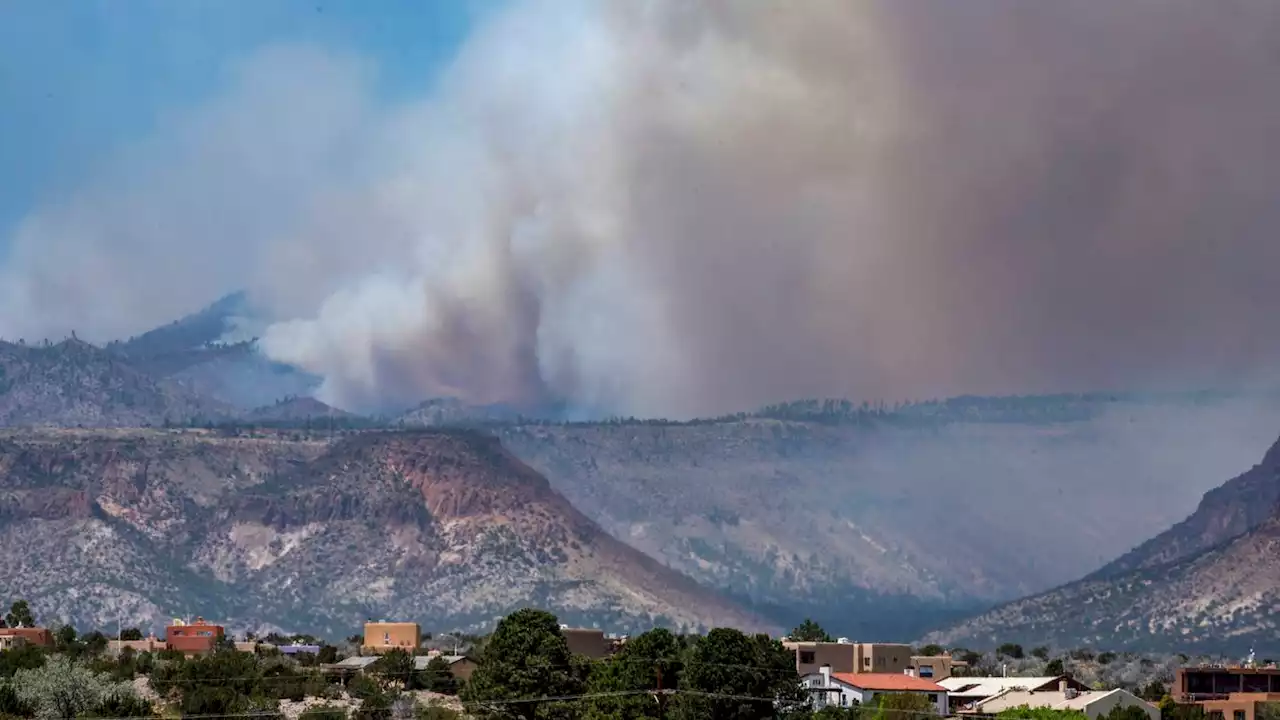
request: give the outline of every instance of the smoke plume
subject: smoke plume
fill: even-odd
[[[390,108],[372,99],[369,66],[313,48],[271,48],[237,66],[223,95],[173,122],[80,195],[35,210],[19,230],[0,283],[0,330],[6,337],[76,330],[101,337],[136,332],[236,287],[247,287],[276,319],[262,341],[268,354],[324,376],[326,400],[354,409],[401,406],[435,395],[530,405],[557,399],[606,412],[677,416],[719,412],[797,396],[895,397],[1212,384],[1268,377],[1280,353],[1276,268],[1280,268],[1280,144],[1280,6],[1270,0],[1057,0],[723,2],[518,0],[478,28],[427,98]]]

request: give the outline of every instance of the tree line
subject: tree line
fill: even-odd
[[[341,674],[331,670],[345,651],[307,635],[269,635],[262,639],[278,643],[296,642],[321,647],[319,654],[283,655],[278,648],[260,645],[255,652],[240,652],[229,639],[223,639],[211,654],[187,658],[175,651],[107,653],[108,640],[100,631],[81,635],[71,626],[56,627],[52,649],[29,645],[0,652],[0,720],[196,716],[281,718],[281,702],[308,700],[314,704],[302,715],[303,720],[456,720],[460,713],[485,720],[767,720],[924,720],[937,714],[933,704],[920,694],[882,694],[873,706],[815,707],[797,672],[794,653],[769,636],[720,627],[701,635],[681,635],[659,628],[628,639],[608,659],[594,660],[573,653],[555,614],[526,608],[503,618],[493,632],[471,646],[476,668],[466,682],[454,675],[449,661],[437,654],[420,670],[410,652],[394,648],[356,674]],[[1165,720],[1205,720],[1198,707],[1174,705],[1163,685],[1153,680],[1140,694],[1161,705]],[[999,714],[1005,720],[1084,720],[1079,713],[1017,707]],[[34,626],[36,621],[27,602],[16,601],[0,619],[5,626]],[[1006,642],[995,656],[1012,660],[1029,657],[1051,660],[1047,648],[1030,649]],[[808,619],[789,634],[796,641],[831,641],[831,635]],[[1147,720],[1140,708],[1119,709],[1101,720]],[[941,646],[925,645],[915,652],[933,656],[946,652]],[[139,640],[142,631],[132,628],[117,634]],[[150,693],[141,693],[136,679],[145,677]],[[362,645],[363,638],[353,635],[346,650]],[[969,651],[952,649],[952,655],[964,660]]]

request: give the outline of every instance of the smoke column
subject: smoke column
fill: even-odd
[[[479,28],[428,98],[396,109],[371,102],[361,62],[309,49],[275,49],[244,63],[226,95],[199,109],[118,172],[130,182],[108,182],[69,203],[40,210],[20,229],[0,292],[0,330],[7,336],[75,325],[83,332],[132,333],[223,290],[246,286],[277,318],[262,340],[268,354],[325,376],[324,398],[352,409],[404,406],[437,394],[529,405],[558,400],[610,412],[673,416],[715,413],[798,396],[873,398],[1215,384],[1268,378],[1280,354],[1279,269],[1280,5],[1268,0],[1025,3],[1016,0],[739,2],[518,0]],[[125,263],[114,254],[118,243],[150,259]],[[158,279],[158,258],[183,269]]]

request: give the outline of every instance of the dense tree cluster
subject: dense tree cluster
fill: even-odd
[[[35,627],[35,619],[30,608],[28,603],[24,600],[16,600],[12,604],[9,610],[4,616],[0,626],[13,628],[22,627]]]

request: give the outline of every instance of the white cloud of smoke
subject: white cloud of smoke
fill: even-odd
[[[1274,272],[1280,264],[1277,146],[1280,5],[1264,0],[1021,3],[1015,0],[738,2],[518,0],[478,29],[428,99],[386,108],[371,100],[370,67],[314,48],[272,48],[238,66],[225,95],[163,126],[152,143],[128,151],[100,184],[33,213],[19,230],[0,278],[0,331],[7,337],[68,331],[108,338],[144,329],[243,285],[278,319],[263,338],[268,353],[326,377],[325,397],[349,408],[403,406],[436,395],[531,404],[557,399],[607,411],[676,416],[732,410],[794,396],[888,397],[1138,386],[1160,379],[1204,385],[1259,374],[1280,355]]]

